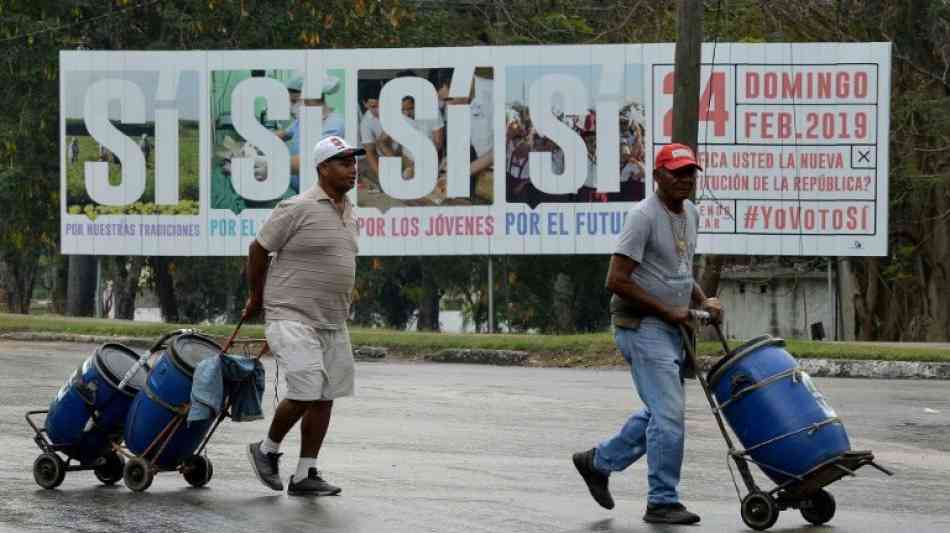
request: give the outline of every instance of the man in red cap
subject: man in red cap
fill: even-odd
[[[631,416],[617,434],[587,451],[574,454],[573,461],[596,502],[609,510],[615,505],[608,488],[609,473],[624,470],[645,454],[648,462],[648,500],[644,521],[654,523],[693,524],[701,518],[684,507],[677,492],[682,465],[685,435],[684,415],[685,407],[684,373],[686,362],[679,325],[688,321],[690,304],[706,309],[718,321],[723,313],[718,299],[706,297],[692,274],[698,227],[698,210],[689,199],[701,168],[690,148],[681,144],[668,144],[656,154],[653,173],[657,191],[631,209],[611,260],[606,285],[612,293],[611,312],[617,346],[630,366],[635,387],[644,407]]]

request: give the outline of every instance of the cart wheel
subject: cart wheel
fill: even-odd
[[[821,489],[810,498],[804,501],[800,511],[804,519],[815,525],[821,525],[831,520],[836,512],[836,503],[833,495],[826,491]]]
[[[52,453],[43,453],[37,457],[34,462],[33,469],[34,478],[37,484],[46,489],[53,489],[59,486],[63,482],[66,472],[66,466],[60,457]]]
[[[213,466],[211,460],[206,456],[198,455],[194,455],[187,458],[183,465],[182,472],[185,479],[190,485],[197,488],[205,486],[210,480],[213,474]]]
[[[123,474],[123,479],[126,486],[131,490],[137,492],[141,492],[147,490],[152,483],[154,474],[146,461],[139,457],[134,457],[125,464]]]
[[[775,524],[779,515],[779,509],[776,503],[768,494],[761,492],[752,492],[743,499],[741,506],[741,516],[746,525],[753,529],[761,531],[769,528]]]
[[[104,484],[110,486],[123,479],[125,460],[115,452],[104,456],[104,463],[95,467],[94,472],[98,480]]]

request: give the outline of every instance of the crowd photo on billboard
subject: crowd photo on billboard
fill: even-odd
[[[538,204],[551,203],[636,202],[645,197],[645,122],[639,65],[627,65],[617,126],[619,130],[619,160],[620,190],[615,192],[599,192],[596,185],[597,172],[597,127],[612,127],[604,118],[598,119],[594,98],[598,96],[599,73],[597,67],[555,66],[509,67],[506,109],[506,201],[512,204],[527,204],[534,209]],[[566,171],[564,148],[553,139],[537,131],[531,116],[528,94],[536,83],[545,83],[546,76],[565,74],[581,81],[586,91],[585,109],[580,113],[567,113],[556,102],[546,110],[583,140],[584,153],[576,155],[586,159],[587,173],[582,185],[573,192],[556,194],[540,190],[532,179],[529,160],[531,152],[547,152],[551,154],[554,172],[559,175]]]
[[[407,206],[418,207],[448,205],[492,205],[494,198],[493,69],[477,67],[467,95],[453,98],[449,94],[454,68],[432,68],[360,70],[358,76],[359,142],[367,152],[359,161],[358,206],[379,208],[384,211],[394,207]],[[415,97],[408,95],[402,96],[400,103],[402,118],[414,129],[424,134],[435,147],[438,161],[438,176],[435,187],[424,197],[410,200],[399,199],[387,194],[380,180],[380,163],[383,156],[400,158],[402,179],[408,181],[415,177],[415,157],[411,151],[391,137],[383,128],[380,117],[380,98],[384,85],[397,78],[416,78],[419,82],[428,81],[437,92],[438,110],[435,118],[424,119],[417,117]],[[471,111],[468,153],[470,194],[466,197],[451,197],[447,196],[448,144],[449,123],[446,109],[451,105],[468,105]]]

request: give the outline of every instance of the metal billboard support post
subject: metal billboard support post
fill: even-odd
[[[837,321],[835,301],[836,302],[832,276],[832,264],[833,258],[829,257],[827,264],[827,283],[828,287],[829,309],[831,325],[832,340],[837,341]]]
[[[97,318],[102,318],[102,299],[101,295],[102,283],[102,275],[101,256],[96,256],[96,283],[94,303],[95,308],[94,311],[94,316]]]
[[[491,255],[488,256],[488,333],[494,333],[494,324],[493,313],[494,309],[493,294],[493,260]]]

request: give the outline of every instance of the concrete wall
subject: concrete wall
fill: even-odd
[[[727,313],[723,331],[729,339],[743,340],[767,333],[780,337],[811,339],[810,324],[822,321],[826,340],[834,340],[835,331],[833,309],[829,296],[827,278],[819,274],[801,275],[779,275],[771,278],[761,275],[724,275],[720,283],[719,296]]]

